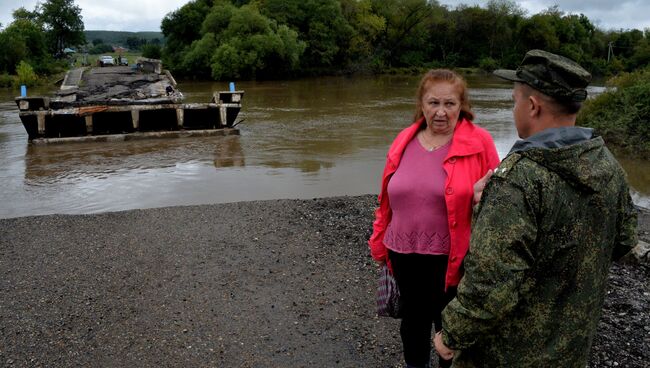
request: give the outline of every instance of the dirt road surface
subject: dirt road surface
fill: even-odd
[[[366,239],[370,236],[374,195],[307,200],[283,200],[153,209],[91,215],[54,215],[0,220],[0,365],[11,367],[400,367],[402,362],[397,320],[378,318],[375,314],[376,268],[368,253]],[[590,359],[590,367],[646,367],[650,357],[650,302],[649,269],[635,262],[614,264],[604,312]],[[648,215],[641,218],[641,237],[648,237]]]

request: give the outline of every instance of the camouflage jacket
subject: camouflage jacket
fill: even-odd
[[[636,243],[636,211],[631,200],[623,169],[604,145],[602,138],[593,136],[590,129],[571,127],[549,129],[516,144],[492,176],[475,211],[470,250],[465,260],[465,274],[459,285],[457,296],[443,312],[443,343],[456,351],[454,367],[585,367],[603,304],[607,277],[611,262],[628,252]]]

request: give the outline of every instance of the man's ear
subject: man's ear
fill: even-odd
[[[541,101],[539,97],[533,94],[531,94],[528,98],[528,113],[531,118],[539,116],[539,115],[541,111],[541,105],[540,103]]]

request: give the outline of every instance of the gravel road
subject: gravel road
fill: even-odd
[[[369,257],[366,242],[370,234],[375,195],[307,200],[280,200],[139,210],[91,215],[57,215],[0,219],[0,365],[15,367],[401,367],[401,351],[397,321],[374,316],[376,267]],[[650,357],[650,269],[631,260],[613,265],[608,295],[589,366],[647,367]],[[641,236],[647,239],[650,222],[648,214],[641,217]]]

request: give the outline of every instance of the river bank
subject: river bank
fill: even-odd
[[[366,241],[370,233],[375,195],[308,200],[279,200],[162,208],[87,215],[54,215],[0,219],[0,290],[0,363],[12,367],[130,366],[149,367],[209,366],[221,367],[401,367],[401,348],[397,321],[375,316],[376,267],[368,255]],[[604,311],[590,360],[590,367],[617,366],[644,367],[650,359],[650,288],[647,282],[650,271],[634,261],[614,264]],[[645,212],[641,217],[640,236],[648,241],[650,218]]]

